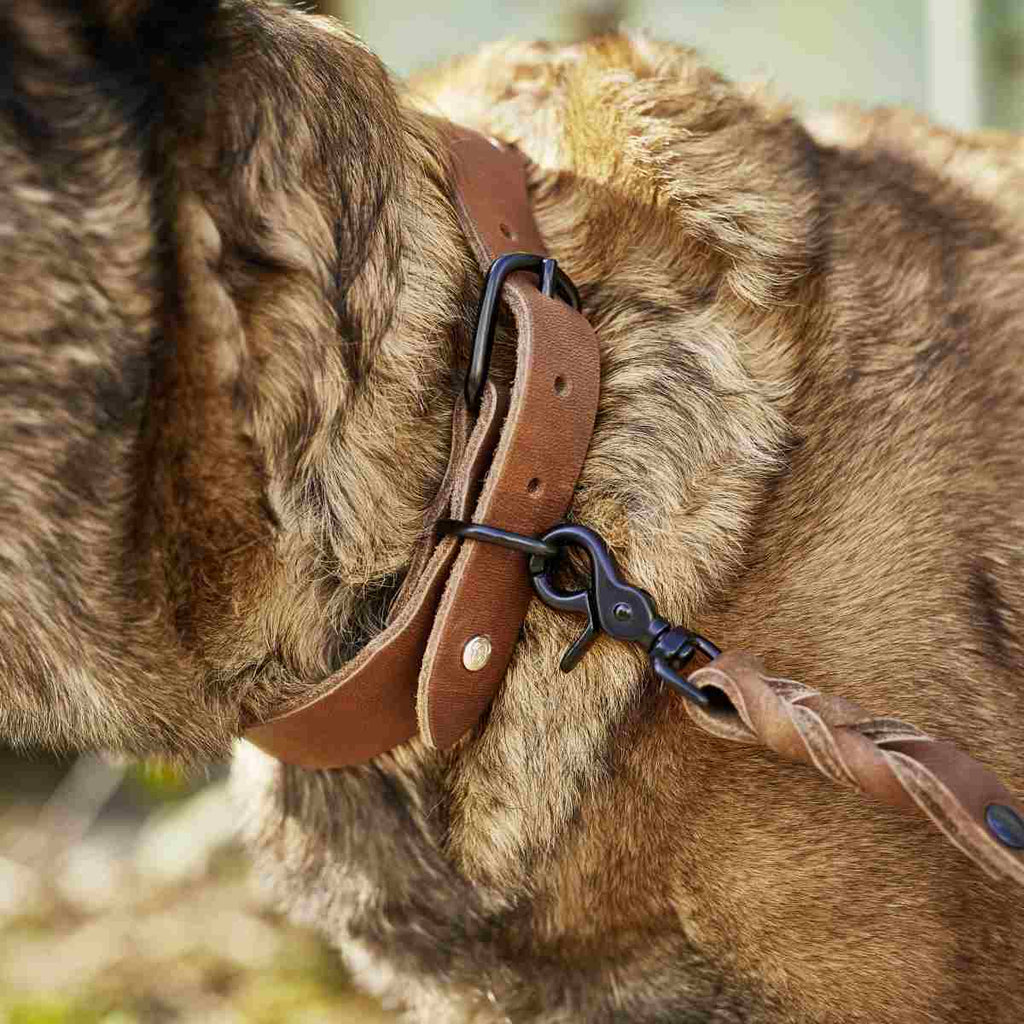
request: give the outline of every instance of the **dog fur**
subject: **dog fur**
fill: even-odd
[[[442,125],[446,117],[517,144],[528,157],[535,214],[552,251],[579,285],[602,348],[600,418],[570,515],[607,536],[628,575],[656,595],[664,614],[764,657],[770,668],[958,743],[1024,793],[1024,267],[1021,145],[1014,140],[958,137],[903,113],[842,111],[804,127],[775,100],[728,84],[689,51],[640,38],[608,37],[569,47],[501,43],[402,88],[337,24],[260,1],[25,0],[0,6],[0,423],[0,734],[11,742],[171,756],[195,763],[223,756],[244,727],[306,697],[383,623],[446,462],[447,425],[466,360],[480,278],[455,221]],[[988,880],[926,824],[837,790],[808,770],[697,733],[674,696],[656,689],[637,654],[601,640],[575,673],[561,677],[557,658],[578,625],[536,605],[489,719],[447,755],[413,742],[361,768],[325,773],[284,768],[243,745],[234,772],[254,852],[293,915],[328,934],[363,984],[429,1022],[1012,1022],[1024,1017],[1020,893]]]

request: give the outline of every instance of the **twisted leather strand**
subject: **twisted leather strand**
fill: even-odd
[[[986,809],[993,804],[1004,805],[1024,817],[1024,808],[991,772],[950,744],[936,740],[900,720],[873,717],[853,702],[824,695],[795,681],[767,677],[759,660],[743,652],[729,652],[691,675],[690,681],[701,688],[716,688],[726,695],[732,707],[703,709],[689,702],[685,706],[696,724],[710,734],[736,742],[764,745],[788,759],[812,765],[829,779],[895,806],[923,811],[954,845],[978,864],[990,876],[1024,885],[1024,850],[1011,848],[992,835],[986,823]]]

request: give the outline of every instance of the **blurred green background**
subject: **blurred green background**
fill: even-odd
[[[964,129],[987,127],[1018,129],[1024,126],[1024,4],[1019,0],[659,0],[455,0],[433,5],[398,0],[324,0],[319,7],[344,19],[397,73],[404,75],[498,37],[571,40],[620,27],[646,30],[657,36],[697,46],[718,67],[736,79],[769,78],[780,92],[812,110],[842,101],[908,105],[948,125]]]
[[[234,840],[222,769],[200,780],[186,780],[165,769],[111,764],[93,756],[60,763],[42,755],[17,757],[0,749],[0,1024],[272,1024],[391,1020],[376,1005],[352,992],[335,958],[312,937],[289,928],[268,909]],[[840,101],[908,105],[952,127],[1018,129],[1024,126],[1024,4],[1017,0],[842,0],[815,3],[786,0],[457,0],[431,5],[400,0],[325,0],[319,7],[346,20],[397,73],[404,75],[502,36],[569,41],[624,26],[696,46],[733,78],[767,78],[809,112]]]

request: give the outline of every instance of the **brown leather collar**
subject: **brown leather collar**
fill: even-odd
[[[508,666],[533,591],[523,556],[497,547],[433,538],[434,523],[448,516],[535,537],[557,524],[567,510],[590,442],[597,410],[600,371],[597,339],[587,320],[563,300],[542,294],[535,276],[520,271],[509,276],[502,293],[515,318],[518,335],[516,376],[510,393],[487,381],[475,419],[464,397],[455,406],[450,460],[440,492],[428,514],[424,545],[415,557],[387,628],[326,683],[311,702],[247,731],[246,738],[279,760],[307,768],[332,768],[361,763],[410,739],[417,731],[429,745],[447,749],[475,725],[492,701]],[[530,208],[523,157],[476,133],[452,127],[452,157],[456,202],[461,225],[483,272],[487,273],[498,257],[522,250],[542,257],[546,251]]]

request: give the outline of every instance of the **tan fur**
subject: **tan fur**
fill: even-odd
[[[664,613],[730,646],[761,652],[772,669],[959,743],[1024,793],[1024,473],[1024,290],[1018,141],[952,136],[906,114],[843,111],[804,128],[779,103],[725,83],[688,50],[616,36],[568,48],[502,43],[399,89],[358,43],[332,23],[252,0],[182,4],[174,47],[163,9],[146,3],[33,1],[1,11],[0,194],[0,453],[9,490],[0,498],[0,732],[10,739],[205,758],[221,753],[246,724],[309,694],[383,622],[446,460],[446,425],[464,364],[479,281],[454,215],[442,128],[447,117],[516,143],[530,159],[534,210],[552,251],[579,285],[602,347],[602,413],[570,515],[607,536],[629,576],[656,595]],[[579,625],[536,605],[490,717],[449,756],[412,743],[363,768],[320,774],[282,768],[244,747],[234,774],[260,864],[293,914],[328,933],[363,982],[423,1021],[1007,1021],[1024,1016],[1020,894],[992,883],[924,823],[869,804],[802,769],[698,734],[673,696],[654,688],[637,653],[601,640],[576,673],[560,676],[557,658]],[[495,372],[509,371],[507,338]]]

